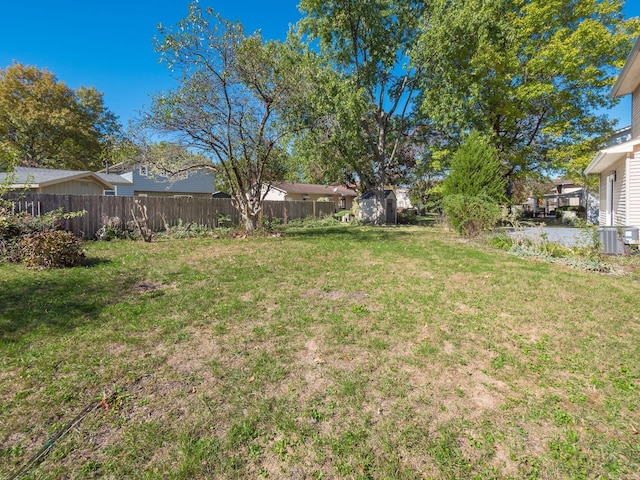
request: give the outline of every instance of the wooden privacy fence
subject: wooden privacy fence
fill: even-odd
[[[86,211],[85,215],[64,221],[64,228],[80,237],[87,238],[94,238],[97,232],[108,218],[118,217],[124,222],[134,221],[132,211],[138,214],[138,208],[133,201],[137,200],[146,207],[150,226],[153,231],[162,231],[167,226],[176,226],[180,221],[184,224],[192,223],[213,228],[221,224],[228,225],[239,225],[241,219],[238,211],[233,207],[231,199],[154,197],[130,197],[114,196],[43,194],[28,193],[22,194],[10,193],[5,196],[14,203],[14,211],[25,211],[36,216],[61,208],[64,213]],[[335,206],[332,202],[284,201],[264,201],[262,217],[286,219],[290,220],[309,217],[322,217],[335,213]]]

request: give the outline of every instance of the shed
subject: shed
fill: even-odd
[[[373,222],[379,217],[380,208],[384,208],[384,218],[386,224],[397,224],[397,198],[393,190],[384,190],[384,205],[380,207],[378,198],[375,192],[368,190],[362,194],[359,200],[359,210],[358,217],[360,221]]]
[[[231,195],[225,192],[219,191],[217,191],[212,194],[212,198],[217,199],[230,199],[232,198]]]

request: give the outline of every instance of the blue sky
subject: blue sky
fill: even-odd
[[[150,103],[150,95],[171,87],[172,82],[165,64],[158,64],[158,57],[153,48],[153,38],[157,33],[157,25],[172,26],[187,15],[190,0],[69,0],[65,1],[39,0],[3,0],[0,18],[0,68],[6,68],[14,61],[47,69],[70,87],[93,86],[103,93],[106,106],[118,116],[123,124],[138,110]],[[296,23],[300,17],[296,0],[243,1],[239,0],[201,0],[201,6],[211,6],[225,18],[242,22],[248,33],[260,29],[266,39],[285,38],[290,23]]]
[[[172,82],[165,65],[159,64],[152,43],[159,22],[166,26],[174,25],[187,14],[189,0],[74,0],[57,2],[50,0],[4,0],[0,17],[0,68],[6,68],[14,61],[47,69],[72,88],[91,86],[104,93],[105,104],[124,124],[150,101],[150,95],[171,87]],[[300,17],[296,0],[200,0],[201,6],[210,6],[229,20],[240,20],[248,33],[260,29],[266,39],[284,38],[290,24],[297,22]],[[626,98],[609,113],[612,118],[617,118],[621,127],[630,124],[630,99]],[[640,1],[626,0],[624,12],[627,17],[640,16]]]

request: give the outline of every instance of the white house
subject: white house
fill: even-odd
[[[556,212],[558,208],[565,207],[577,207],[583,205],[584,201],[583,200],[585,191],[584,187],[578,186],[570,181],[563,181],[559,179],[554,182],[554,188],[550,193],[544,194],[544,206],[545,214],[550,216],[551,212]]]
[[[335,205],[335,210],[350,210],[353,205],[353,201],[357,195],[355,191],[342,186],[331,186],[311,184],[282,182],[276,182],[262,187],[263,200],[274,201],[332,201]]]
[[[395,188],[395,192],[397,199],[397,207],[399,210],[410,209],[413,207],[410,200],[409,195],[409,188]]]
[[[585,170],[585,174],[595,174],[599,176],[600,206],[598,223],[602,226],[619,226],[640,227],[640,38],[635,44],[610,94],[614,98],[632,94],[632,116],[631,139],[623,142],[611,145],[600,151]]]

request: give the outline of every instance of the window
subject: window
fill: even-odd
[[[346,209],[346,197],[341,197],[339,198],[338,207],[341,209]]]
[[[149,174],[149,168],[150,167],[141,165],[140,167],[139,165],[139,174],[142,176],[148,176]]]
[[[105,196],[115,196],[115,190],[105,190],[104,193]]]

